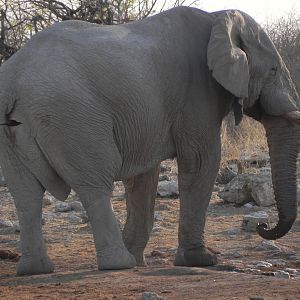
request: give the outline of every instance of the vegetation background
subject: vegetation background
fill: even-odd
[[[205,0],[174,0],[170,1],[152,0],[63,0],[59,1],[55,0],[0,0],[0,65],[18,51],[22,45],[36,33],[41,30],[56,22],[68,20],[81,20],[106,25],[112,25],[126,23],[145,18],[151,15],[175,6],[186,5],[191,5],[201,7],[201,3]],[[267,146],[263,127],[257,122],[245,116],[242,122],[237,128],[234,124],[232,116],[230,114],[223,123],[222,134],[222,163],[223,165],[232,160],[240,160],[244,157],[256,155],[262,152],[267,152]],[[298,92],[300,92],[300,17],[292,12],[287,17],[279,19],[269,24],[261,24],[270,36],[290,71]]]

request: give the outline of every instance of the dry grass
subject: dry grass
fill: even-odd
[[[248,157],[256,156],[262,153],[268,153],[268,148],[267,143],[265,135],[265,131],[262,125],[254,120],[245,116],[244,116],[243,120],[239,126],[235,126],[233,123],[233,116],[229,115],[223,123],[221,136],[222,140],[222,158],[221,163],[223,166],[227,164],[227,162],[232,160],[236,160],[240,161]]]

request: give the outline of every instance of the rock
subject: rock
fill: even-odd
[[[223,199],[224,201],[237,204],[238,205],[242,205],[249,202],[254,201],[257,205],[262,206],[270,206],[275,203],[273,190],[271,176],[262,174],[239,174],[234,178],[225,186],[223,191],[219,192],[219,197]]]
[[[294,276],[297,276],[298,274],[298,270],[296,269],[291,268],[287,268],[283,271],[285,271]]]
[[[163,300],[164,298],[160,296],[155,293],[151,292],[144,292],[142,295],[141,300]]]
[[[267,299],[260,297],[255,297],[257,296],[253,297],[250,297],[250,300],[265,300]]]
[[[246,175],[240,174],[231,180],[224,188],[224,190],[218,193],[219,197],[223,199],[225,201],[230,203],[234,203],[238,205],[242,205],[246,203],[250,202],[253,200],[251,196],[251,188],[249,184],[249,179],[248,175]]]
[[[52,212],[46,212],[48,213],[43,213],[42,217],[42,221],[43,219],[46,223],[46,221],[50,221],[58,217],[57,214],[56,214]]]
[[[52,195],[48,194],[45,194],[43,198],[43,207],[48,206],[54,204],[56,199]]]
[[[154,215],[154,220],[157,221],[162,221],[163,219],[163,218],[160,214],[159,212],[155,212]]]
[[[159,177],[159,181],[170,181],[169,177],[166,175],[160,175]]]
[[[166,258],[167,257],[166,254],[158,250],[154,250],[151,252],[151,256],[154,257]]]
[[[169,205],[164,203],[159,203],[161,204],[156,205],[155,209],[159,210],[160,211],[166,210],[170,210],[170,209]]]
[[[216,180],[217,183],[222,184],[226,184],[230,182],[233,178],[237,176],[237,173],[232,170],[229,166],[225,166],[227,167],[220,169],[220,171],[218,173]]]
[[[253,268],[268,268],[272,267],[272,264],[266,261],[259,261],[255,262],[251,263],[253,264],[248,265],[248,267]]]
[[[241,233],[241,229],[239,228],[234,228],[227,230],[227,234],[232,235],[236,235]]]
[[[255,232],[258,224],[261,223],[268,223],[268,214],[264,211],[257,211],[259,212],[255,212],[248,215],[245,215],[242,222],[242,228],[246,231],[251,232]]]
[[[274,276],[277,278],[283,278],[290,279],[290,274],[287,272],[280,270],[275,272],[274,271]]]
[[[159,234],[161,231],[161,227],[157,225],[155,226],[154,226],[152,230],[152,234],[155,235]]]
[[[19,253],[11,251],[12,250],[0,250],[0,259],[9,259],[14,261],[18,261],[20,259],[21,255]]]
[[[72,201],[74,202],[70,202],[69,205],[71,209],[71,210],[76,211],[84,211],[84,208],[81,202],[79,201]]]
[[[251,203],[247,203],[242,206],[248,209],[251,209],[255,206]]]
[[[271,206],[275,203],[275,199],[271,177],[270,175],[260,175],[255,177],[255,180],[252,181],[251,186],[251,193],[252,197],[257,205],[266,207]]]
[[[162,164],[160,166],[160,172],[162,173],[166,172],[170,172],[171,170],[171,168]]]
[[[287,263],[288,262],[282,259],[268,259],[267,262],[272,264],[275,267],[282,267],[286,266]]]
[[[0,228],[12,228],[14,224],[12,224],[14,223],[8,220],[0,220]]]
[[[67,203],[62,202],[58,203],[57,203],[55,207],[55,212],[68,212],[72,210],[71,206]]]
[[[157,194],[162,197],[172,197],[177,196],[179,195],[178,186],[177,182],[173,181],[162,181],[158,183]]]
[[[256,250],[261,251],[273,251],[280,252],[282,251],[280,247],[276,245],[274,241],[265,241],[265,240],[261,242],[256,248]]]
[[[83,222],[82,223],[82,219],[81,217],[74,214],[72,214],[68,216],[68,218],[71,223],[82,224]]]
[[[300,266],[300,254],[293,254],[289,256],[288,259],[292,260],[295,264],[295,265]]]

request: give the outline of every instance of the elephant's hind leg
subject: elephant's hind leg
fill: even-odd
[[[123,240],[128,250],[134,255],[138,265],[140,266],[145,265],[145,262],[143,253],[149,238],[153,226],[154,208],[154,204],[156,195],[159,172],[159,167],[156,167],[147,173],[134,177],[126,181],[125,185],[127,197],[127,219],[123,233]]]
[[[5,176],[8,182],[10,192],[14,199],[20,225],[20,234],[22,255],[17,267],[17,274],[20,275],[47,273],[53,272],[54,268],[53,264],[47,255],[46,248],[43,238],[42,233],[41,216],[42,218],[42,200],[44,192],[44,189],[36,178],[32,174],[18,159],[12,152],[10,156],[2,166]]]
[[[79,191],[79,196],[88,214],[92,227],[97,256],[98,268],[102,270],[125,269],[134,267],[136,264],[135,258],[128,251],[124,245],[119,227],[117,221],[113,212],[110,200],[111,191],[107,191],[103,188],[97,189],[90,189],[86,191]]]

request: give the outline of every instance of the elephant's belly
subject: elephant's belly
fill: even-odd
[[[158,166],[160,162],[166,159],[176,157],[176,149],[172,139],[169,135],[164,141],[157,144],[157,145],[151,153],[147,152],[138,152],[130,157],[132,159],[127,159],[124,156],[123,160],[122,167],[116,179],[114,180],[122,180],[136,176],[145,173],[154,168]],[[152,147],[153,150],[153,144]]]

